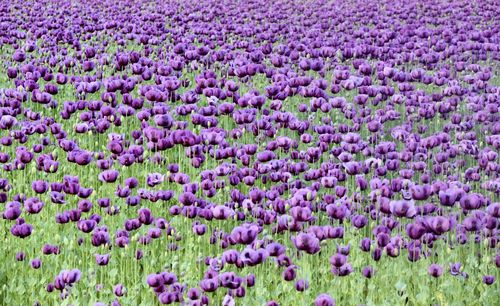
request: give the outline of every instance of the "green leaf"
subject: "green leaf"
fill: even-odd
[[[118,272],[119,271],[115,268],[113,268],[109,273],[109,275],[113,278],[117,276]]]
[[[395,284],[395,287],[398,291],[402,291],[406,290],[407,285],[401,280],[400,280]]]
[[[17,290],[16,290],[18,294],[23,295],[26,291],[26,289],[24,285],[22,284],[20,284],[17,288]]]

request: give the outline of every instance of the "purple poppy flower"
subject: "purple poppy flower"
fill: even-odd
[[[347,258],[345,255],[338,253],[330,257],[330,262],[333,266],[338,268],[342,266],[347,262]]]
[[[31,224],[23,223],[21,224],[15,224],[15,225],[11,227],[11,231],[12,235],[13,235],[20,238],[25,238],[31,235],[32,231],[33,231],[33,227]]]
[[[413,218],[416,214],[416,209],[414,204],[413,201],[407,201],[404,200],[400,201],[391,201],[390,204],[390,209],[391,213],[399,217]]]
[[[363,268],[362,271],[363,276],[369,279],[372,278],[375,273],[375,272],[372,266],[367,266]]]
[[[308,289],[309,285],[309,284],[306,280],[302,279],[300,279],[296,281],[295,285],[295,289],[300,292],[306,291]]]
[[[113,291],[116,296],[120,297],[124,295],[125,295],[126,291],[125,287],[121,284],[118,284],[113,287]]]
[[[336,305],[335,301],[330,295],[323,293],[317,296],[314,302],[315,306],[334,306]]]
[[[18,202],[9,202],[6,206],[6,210],[4,211],[2,215],[4,219],[11,220],[15,220],[21,215],[21,211],[20,206],[22,205]]]
[[[154,221],[154,218],[151,212],[148,208],[141,208],[138,212],[138,220],[143,224],[149,225],[150,224]]]
[[[31,261],[31,265],[33,269],[39,269],[41,267],[42,263],[42,262],[39,258],[35,258],[35,259]]]
[[[115,170],[105,170],[99,174],[99,180],[106,183],[112,183],[116,181],[119,175],[119,172]]]
[[[46,182],[42,180],[37,180],[32,183],[32,188],[36,193],[41,194],[45,193],[48,189],[49,186],[48,186],[47,182]]]
[[[297,267],[292,265],[292,266],[287,267],[283,272],[282,275],[284,280],[287,281],[293,281],[296,277],[296,269]]]
[[[495,281],[495,276],[493,275],[487,275],[483,276],[483,283],[487,285],[492,285]]]
[[[314,254],[320,251],[320,248],[319,239],[317,238],[313,235],[304,233],[299,233],[296,237],[292,238],[292,240],[295,246],[298,250],[300,250],[304,251],[309,254]]]
[[[428,274],[436,278],[441,276],[443,272],[443,268],[439,265],[435,264],[431,264],[428,269]]]
[[[205,292],[214,292],[218,287],[218,283],[219,283],[217,279],[203,279],[199,284],[201,289]]]
[[[450,274],[454,276],[456,276],[460,275],[464,277],[465,278],[467,278],[467,274],[466,272],[462,272],[462,267],[460,262],[455,262],[457,263],[450,263]]]
[[[26,258],[26,254],[23,252],[18,252],[15,257],[16,259],[16,261],[24,261]]]
[[[148,186],[153,187],[160,184],[164,181],[164,175],[163,175],[159,173],[152,173],[147,175],[147,182]]]

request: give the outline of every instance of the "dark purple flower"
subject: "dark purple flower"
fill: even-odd
[[[344,265],[347,261],[347,256],[343,255],[344,254],[337,253],[330,257],[330,264],[335,267],[339,268]]]
[[[428,274],[436,278],[441,276],[443,272],[443,269],[440,265],[436,264],[431,264],[428,269]]]
[[[41,267],[42,263],[40,259],[38,258],[35,259],[31,261],[31,265],[33,269],[39,269]]]
[[[42,180],[36,180],[38,181],[33,181],[32,186],[33,191],[34,191],[39,194],[45,193],[48,189],[48,183]]]
[[[300,250],[304,251],[309,254],[314,254],[320,251],[320,246],[319,239],[314,236],[314,235],[303,233],[299,233],[296,237],[292,238],[292,240],[297,249]]]
[[[119,175],[119,172],[115,170],[105,170],[99,174],[99,180],[106,183],[112,183],[116,181]]]
[[[164,175],[163,175],[159,173],[152,173],[147,175],[147,182],[148,186],[153,187],[160,184],[164,181]]]
[[[16,261],[24,261],[26,258],[26,254],[23,252],[18,252],[15,257],[16,259]]]
[[[214,292],[218,287],[218,280],[216,279],[203,279],[199,284],[201,289],[205,292]]]
[[[308,289],[309,285],[309,283],[307,281],[303,279],[300,279],[296,281],[295,285],[295,289],[300,292],[302,292]]]
[[[21,214],[20,203],[18,202],[11,202],[7,204],[7,208],[6,209],[3,213],[2,215],[4,219],[11,220],[16,220]]]
[[[335,306],[335,301],[330,295],[322,293],[317,296],[314,302],[315,306]]]
[[[369,279],[373,276],[375,272],[372,266],[365,266],[362,270],[362,272],[363,276]]]
[[[96,254],[95,257],[97,265],[102,266],[106,266],[108,263],[110,258],[110,254],[103,254],[105,255]]]
[[[296,277],[296,269],[297,267],[292,265],[292,266],[287,267],[283,272],[282,275],[284,280],[287,281],[293,281]]]
[[[487,275],[483,276],[483,283],[487,285],[492,285],[495,281],[495,276],[493,275]]]
[[[390,209],[391,213],[398,217],[401,217],[412,218],[417,214],[416,209],[414,204],[413,201],[408,201],[402,200],[400,201],[391,201],[390,204]]]
[[[138,220],[143,224],[149,225],[150,224],[154,221],[154,218],[151,212],[148,208],[141,208],[138,212]]]
[[[125,287],[121,284],[118,284],[113,287],[113,291],[116,296],[120,297],[124,295],[125,295],[126,291]]]

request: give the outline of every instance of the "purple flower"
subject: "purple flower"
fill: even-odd
[[[483,276],[483,283],[487,285],[492,285],[495,281],[495,276],[493,275],[487,275]]]
[[[330,295],[323,293],[317,296],[314,302],[315,306],[335,306],[335,301]]]
[[[65,283],[68,284],[73,284],[79,281],[81,277],[81,273],[80,270],[76,269],[71,269],[73,270],[65,270],[60,273],[60,276]]]
[[[18,202],[9,202],[6,209],[3,213],[2,215],[4,219],[11,220],[16,220],[21,214],[20,203]]]
[[[303,279],[300,279],[296,281],[295,285],[295,289],[300,292],[302,292],[308,289],[309,285],[309,283],[307,281]]]
[[[112,183],[116,181],[119,175],[119,172],[115,170],[106,170],[102,172],[98,175],[100,181],[107,183]]]
[[[143,224],[149,225],[149,224],[153,223],[154,219],[154,218],[151,212],[148,208],[141,208],[138,212],[138,220]]]
[[[33,191],[34,191],[39,194],[43,194],[44,193],[48,190],[48,186],[47,182],[46,182],[42,180],[36,180],[38,181],[33,181],[32,186]]]
[[[413,201],[407,201],[403,200],[401,201],[391,201],[390,204],[390,209],[391,213],[399,217],[413,218],[416,214],[416,210]]]
[[[26,254],[23,252],[18,252],[15,257],[16,259],[16,261],[24,261],[26,258]]]
[[[284,280],[287,281],[293,281],[296,277],[296,271],[297,267],[292,265],[292,266],[287,267],[283,272],[282,275]]]
[[[314,254],[320,251],[320,245],[318,237],[317,239],[314,235],[303,233],[299,233],[296,237],[292,238],[292,240],[295,246],[298,250],[300,250],[304,251],[309,254]]]
[[[331,271],[334,275],[344,277],[342,276],[346,276],[353,272],[353,268],[351,264],[347,263],[340,267],[332,267]]]
[[[15,236],[21,238],[25,238],[31,235],[31,234],[33,230],[33,226],[31,224],[23,223],[22,224],[18,224],[14,225],[11,229],[11,233]]]
[[[359,229],[364,227],[366,226],[368,222],[368,218],[362,215],[356,215],[351,218],[351,223],[352,221],[353,226]]]
[[[110,258],[110,254],[106,254],[102,255],[96,254],[95,257],[97,265],[102,266],[106,266],[108,263]]]
[[[33,269],[39,269],[41,267],[42,263],[40,259],[38,258],[35,259],[31,261],[31,265]]]
[[[443,269],[440,265],[436,264],[431,264],[428,269],[428,274],[436,278],[441,276],[443,272]]]
[[[373,276],[375,272],[372,266],[365,266],[362,270],[362,272],[363,276],[369,279]]]
[[[201,289],[205,292],[214,292],[218,287],[218,280],[216,279],[203,279],[199,284]]]
[[[116,296],[120,297],[124,295],[125,295],[126,291],[125,287],[121,284],[118,284],[113,287],[113,291]]]
[[[201,298],[201,293],[199,289],[197,288],[190,288],[187,293],[187,297],[191,300],[197,300]]]
[[[163,183],[164,179],[164,175],[163,175],[159,173],[152,173],[147,175],[147,182],[148,186],[153,187],[162,183]]]
[[[436,216],[438,217],[433,217],[428,221],[429,225],[434,232],[439,235],[449,231],[451,229],[451,225],[452,225],[449,218],[444,217],[440,216]]]
[[[338,268],[344,265],[347,261],[347,256],[339,253],[336,254],[330,257],[330,264],[333,266]]]

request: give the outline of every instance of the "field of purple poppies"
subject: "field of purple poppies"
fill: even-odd
[[[250,1],[50,0],[31,1],[1,0],[0,13],[0,305],[242,305],[292,306],[373,305],[498,305],[500,293],[500,6],[496,0],[356,1],[254,0]]]

